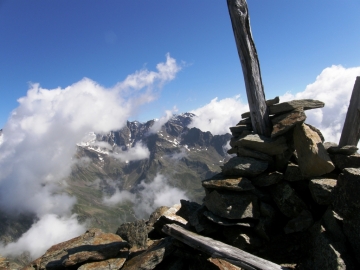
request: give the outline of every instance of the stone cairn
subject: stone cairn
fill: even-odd
[[[122,224],[115,234],[106,234],[97,229],[91,229],[82,236],[54,246],[44,255],[23,269],[223,269],[243,269],[232,264],[231,261],[208,255],[197,249],[164,233],[164,228],[169,224],[176,224],[196,234],[205,236],[278,264],[284,268],[274,268],[260,267],[255,269],[351,269],[360,269],[360,156],[355,145],[340,147],[333,143],[324,143],[324,138],[318,129],[306,123],[305,110],[324,107],[324,103],[316,100],[297,100],[279,103],[279,97],[268,101],[273,128],[270,138],[253,134],[251,127],[250,113],[243,113],[243,119],[235,126],[230,128],[233,136],[230,143],[231,147],[228,154],[237,154],[221,167],[222,172],[209,179],[201,181],[206,193],[202,205],[184,200],[170,208],[162,206],[154,212],[147,221],[141,220]]]

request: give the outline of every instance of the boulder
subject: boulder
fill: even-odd
[[[164,212],[158,220],[154,223],[154,227],[157,232],[161,234],[163,234],[161,230],[162,230],[162,227],[166,224],[172,224],[174,223],[180,226],[185,227],[185,225],[189,222],[182,217],[178,215],[177,214],[181,207],[181,204],[175,204],[165,212]]]
[[[314,222],[311,212],[307,210],[303,210],[298,216],[290,220],[286,225],[284,229],[284,232],[287,234],[291,233],[304,231],[312,226]]]
[[[332,146],[330,146],[327,148],[327,152],[331,154],[336,154],[349,155],[353,155],[357,153],[358,148],[356,146],[352,145],[346,145],[342,147],[340,147],[336,145]]]
[[[296,150],[298,159],[298,164],[302,173],[303,177],[314,177],[322,175],[331,172],[335,168],[329,156],[324,147],[318,134],[305,125],[303,124],[295,127],[293,135],[294,139],[294,146]]]
[[[332,203],[333,199],[332,192],[337,182],[335,179],[323,178],[314,178],[316,179],[312,179],[309,183],[309,187],[312,197],[317,204],[322,205],[329,205]]]
[[[65,267],[71,267],[93,261],[102,261],[111,258],[116,258],[119,256],[122,258],[127,258],[128,252],[129,244],[116,234],[108,233],[104,233],[99,229],[90,229],[84,234],[80,236],[53,246],[47,250],[45,254],[30,264],[36,269],[41,270],[62,269]]]
[[[286,141],[285,137],[281,136],[277,137],[276,139],[272,139],[261,135],[255,134],[250,134],[248,135],[240,138],[233,142],[233,147],[235,146],[239,146],[248,148],[257,151],[270,155],[275,155],[283,153],[288,147]]]
[[[210,211],[219,216],[225,218],[231,219],[258,218],[260,215],[258,202],[258,198],[254,195],[248,192],[243,192],[239,197],[239,193],[226,191],[214,190],[204,198],[204,204]]]
[[[269,106],[269,114],[278,114],[294,110],[295,109],[301,107],[305,110],[320,108],[324,107],[325,104],[323,102],[316,100],[308,99],[304,99],[302,100],[295,100],[287,102],[283,102],[278,104],[276,104]]]
[[[209,179],[205,180],[202,181],[202,186],[206,188],[213,189],[221,189],[225,190],[242,191],[252,190],[255,188],[252,184],[251,181],[246,178],[242,177],[232,176],[226,176],[220,173],[216,175]]]
[[[284,179],[291,182],[294,181],[299,181],[304,180],[304,178],[298,165],[297,165],[293,163],[289,163],[287,166],[284,176]]]
[[[222,226],[235,226],[250,227],[254,227],[255,225],[254,221],[246,220],[232,220],[224,218],[221,217],[216,215],[209,211],[205,211],[203,214],[207,219],[213,222]]]
[[[251,182],[255,185],[259,187],[263,187],[273,185],[279,182],[283,179],[283,174],[279,172],[275,171],[276,172],[267,173],[263,173],[251,179]]]
[[[272,197],[279,209],[284,215],[288,217],[293,218],[297,217],[303,210],[307,210],[307,207],[305,203],[300,199],[292,188],[286,183],[282,182],[274,186],[271,191]]]
[[[236,147],[229,150],[228,152],[229,154],[234,153],[235,153],[239,156],[249,157],[261,160],[268,161],[273,161],[273,159],[270,155],[257,151],[245,148],[246,147],[237,146]],[[232,150],[231,152],[229,151]]]
[[[338,169],[343,170],[346,168],[360,168],[360,155],[356,153],[356,154],[351,155],[335,154],[330,154],[331,159],[332,161]]]
[[[322,142],[324,143],[325,139],[323,135],[320,130],[313,126],[307,123],[304,124],[310,128],[310,129],[318,134]]]
[[[232,157],[229,161],[222,166],[221,167],[223,175],[230,176],[241,176],[250,177],[255,176],[261,173],[267,169],[268,165],[268,163],[264,161],[257,160],[252,158],[244,157]]]
[[[139,249],[143,249],[147,247],[148,232],[145,220],[141,219],[142,220],[137,220],[133,222],[130,222],[121,224],[116,233],[118,235],[123,239],[128,242],[131,247],[132,248]]]
[[[297,124],[302,123],[306,120],[306,116],[302,107],[299,107],[290,112],[278,115],[277,115],[271,119],[271,121],[273,125],[273,129],[271,135],[272,138],[274,138],[289,131],[291,129]]]

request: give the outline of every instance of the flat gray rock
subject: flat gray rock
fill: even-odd
[[[279,209],[285,216],[293,218],[297,217],[303,210],[307,210],[307,207],[303,200],[300,199],[292,188],[286,183],[283,182],[278,184],[273,188],[271,193],[272,197]]]
[[[284,229],[284,232],[287,234],[291,233],[304,231],[311,227],[312,226],[314,222],[311,212],[307,210],[303,210],[300,214],[300,215],[295,218],[291,219],[286,225]]]
[[[280,100],[278,96],[273,99],[267,100],[266,101],[266,105],[269,106],[279,103]],[[250,117],[250,112],[246,112],[241,115],[241,116],[243,119],[246,118]]]
[[[312,109],[321,108],[325,106],[325,103],[322,102],[317,100],[308,99],[305,99],[301,100],[295,100],[287,102],[276,104],[269,106],[269,113],[272,114],[279,114],[285,112],[291,111],[297,108],[302,107],[306,110]]]
[[[287,167],[284,175],[284,179],[288,181],[299,181],[304,180],[304,178],[298,165],[297,165],[293,163],[289,163]]]
[[[331,159],[335,166],[340,169],[343,170],[346,168],[360,168],[360,155],[356,153],[356,154],[351,155],[335,154],[330,154]]]
[[[233,190],[234,191],[243,191],[252,190],[256,188],[252,185],[251,181],[244,177],[230,176],[226,176],[222,174],[217,174],[211,178],[202,181],[202,186],[206,188],[213,189]]]
[[[207,219],[213,222],[222,226],[235,226],[250,227],[254,227],[256,223],[252,222],[248,222],[239,220],[232,220],[224,218],[221,217],[216,215],[209,211],[205,211],[203,214]]]
[[[277,172],[265,173],[263,173],[256,177],[250,180],[255,185],[259,187],[263,187],[273,185],[279,182],[283,179],[283,174],[279,172],[275,171]]]
[[[269,138],[261,135],[255,134],[250,134],[246,136],[238,139],[239,140],[234,141],[232,146],[238,146],[247,148],[267,154],[272,156],[273,155],[281,154],[282,153],[288,148],[285,137],[281,136],[274,139]]]
[[[258,201],[258,197],[248,192],[244,192],[240,197],[238,193],[216,190],[214,190],[204,198],[204,204],[208,209],[208,210],[221,217],[231,219],[258,218],[260,215]]]
[[[281,114],[276,116],[271,119],[271,121],[273,125],[273,129],[271,135],[272,139],[287,132],[294,127],[297,123],[302,123],[306,120],[306,116],[302,107],[299,107],[287,113]]]
[[[252,158],[244,157],[233,157],[221,167],[223,175],[230,176],[237,176],[252,177],[257,175],[263,172],[267,169],[268,165],[268,163],[264,161],[257,160]]]
[[[359,149],[356,146],[352,145],[347,145],[342,147],[336,146],[331,146],[327,148],[328,153],[333,154],[354,155],[357,151]]]
[[[238,156],[250,157],[266,161],[272,161],[273,159],[271,155],[265,154],[261,152],[245,148],[246,147],[236,146],[237,147],[233,148],[235,152]],[[229,151],[228,152],[229,154]]]
[[[309,187],[312,197],[317,204],[321,205],[329,205],[333,202],[332,192],[337,183],[337,180],[333,179],[325,178],[315,178],[317,179],[312,179],[309,183]]]
[[[250,127],[246,125],[238,125],[234,127],[231,127],[229,128],[233,136],[238,136],[244,131],[250,131],[252,130],[248,128]]]

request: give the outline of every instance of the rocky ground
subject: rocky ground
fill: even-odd
[[[206,194],[201,203],[183,200],[177,205],[157,209],[148,219],[121,224],[115,234],[104,233],[97,229],[90,229],[83,235],[52,247],[42,256],[23,269],[210,269],[360,269],[360,197],[360,157],[355,146],[340,147],[333,143],[325,143],[321,132],[314,127],[305,123],[307,110],[324,106],[323,102],[311,100],[299,100],[281,103],[277,99],[268,101],[273,128],[270,138],[257,135],[252,132],[248,112],[237,126],[230,128],[232,134],[230,154],[237,154],[221,167],[221,173],[201,181]],[[4,269],[8,269],[5,260],[0,260]],[[238,257],[230,256],[234,250]]]

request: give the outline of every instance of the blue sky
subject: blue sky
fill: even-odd
[[[75,1],[43,0],[34,1],[24,0],[0,0],[0,127],[4,126],[11,111],[18,106],[17,99],[26,95],[30,82],[37,83],[45,89],[64,88],[86,77],[105,87],[110,87],[143,67],[153,71],[157,63],[164,62],[167,52],[183,67],[174,80],[165,84],[157,99],[140,107],[131,118],[143,121],[161,116],[165,111],[176,106],[179,112],[184,112],[204,106],[216,97],[220,99],[241,95],[241,99],[246,103],[246,94],[240,65],[225,0],[192,0],[172,1],[166,0],[108,1],[80,0]],[[332,65],[341,65],[346,68],[360,66],[360,36],[357,30],[360,26],[360,0],[248,0],[252,30],[259,55],[266,97],[271,98],[289,91],[295,93],[304,90],[307,84],[313,83],[323,69]]]

